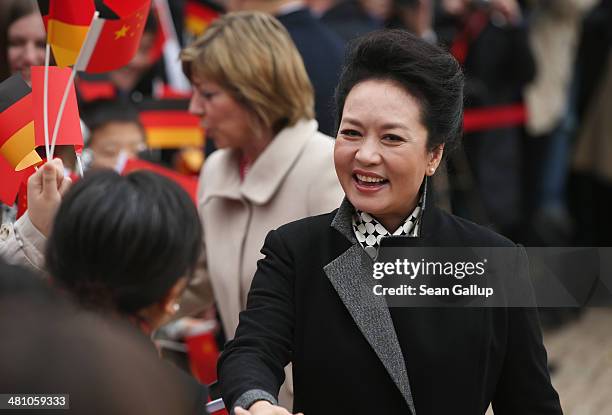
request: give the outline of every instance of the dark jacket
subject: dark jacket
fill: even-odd
[[[331,136],[335,136],[334,125],[333,98],[335,88],[338,82],[344,57],[344,43],[339,37],[313,16],[306,7],[286,14],[276,16],[281,23],[285,26],[303,59],[305,67],[314,89],[315,99],[315,117],[319,124],[319,131]]]
[[[308,415],[327,414],[484,414],[491,401],[496,415],[561,414],[559,399],[551,384],[536,311],[532,309],[480,308],[464,309],[393,309],[393,318],[383,298],[372,295],[372,261],[356,240],[351,225],[353,207],[346,200],[337,211],[288,224],[269,234],[262,251],[265,256],[259,263],[251,288],[246,311],[242,312],[235,339],[227,345],[218,366],[223,398],[230,408],[237,404],[248,406],[257,399],[267,399],[276,394],[283,379],[283,367],[292,360],[294,373],[294,412],[303,412]],[[511,242],[487,229],[432,207],[424,212],[421,238],[415,238],[415,244],[427,246],[514,246]]]
[[[381,29],[382,25],[373,19],[363,10],[358,2],[354,0],[340,0],[324,13],[320,18],[322,22],[347,43],[356,38],[375,30]]]

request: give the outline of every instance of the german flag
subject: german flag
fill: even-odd
[[[224,13],[224,9],[220,6],[212,2],[205,0],[188,0],[185,9],[184,26],[187,38],[194,39],[200,36],[214,20]]]
[[[94,16],[95,10],[94,0],[38,0],[39,6],[47,32],[48,43],[50,44],[56,61],[58,66],[63,67],[74,65],[87,34],[88,28]]]
[[[33,102],[30,88],[19,75],[14,75],[0,84],[0,154],[16,172],[38,163],[42,161],[35,150],[35,143],[34,124],[32,108]]]
[[[151,0],[103,0],[101,10],[101,17],[94,19],[84,44],[79,61],[76,66],[77,70],[92,73],[97,73],[111,71],[127,65],[131,60],[138,49],[150,7]]]
[[[13,167],[2,157],[0,157],[0,202],[10,206],[14,204],[18,194],[26,183],[30,175],[35,172],[34,165],[21,171],[15,171]]]
[[[204,132],[201,126],[199,117],[189,113],[188,110],[189,101],[182,99],[166,99],[168,100],[147,101],[140,105],[139,109],[140,113],[140,119],[146,133],[148,147],[153,148],[179,148],[192,146],[201,147],[204,145]]]

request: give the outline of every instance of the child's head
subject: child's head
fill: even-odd
[[[124,102],[101,100],[89,104],[82,113],[85,121],[90,131],[90,137],[87,145],[93,154],[92,167],[115,168],[120,154],[124,152],[127,157],[136,157],[138,153],[146,148],[145,132],[140,122],[137,109],[130,104]]]
[[[54,280],[74,294],[77,299],[91,308],[122,314],[146,322],[149,329],[155,329],[168,313],[172,313],[174,305],[194,270],[201,246],[201,227],[195,205],[186,192],[175,183],[154,173],[141,171],[122,176],[113,171],[105,169],[91,172],[73,186],[64,198],[57,213],[48,243],[46,259],[48,269]]]

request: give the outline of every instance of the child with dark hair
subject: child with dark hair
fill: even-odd
[[[135,322],[147,333],[159,327],[165,318],[177,311],[176,302],[189,280],[199,254],[201,235],[201,227],[195,206],[185,191],[168,179],[150,172],[136,172],[123,177],[110,170],[101,170],[90,174],[75,184],[62,201],[55,219],[46,249],[47,269],[56,282],[74,294],[78,301],[89,307],[123,315]]]
[[[119,156],[123,153],[126,157],[136,157],[138,153],[146,149],[145,133],[139,118],[138,110],[132,105],[124,101],[99,100],[86,105],[83,109],[83,119],[89,130],[89,138],[87,142],[87,147],[92,153],[92,167],[116,168],[119,160]]]
[[[13,229],[0,235],[0,252],[13,262],[27,263],[42,268],[41,252],[45,251],[46,267],[54,282],[68,292],[85,308],[129,322],[148,336],[179,310],[177,302],[192,275],[201,247],[201,226],[195,206],[187,193],[174,182],[151,172],[135,172],[123,177],[111,170],[102,169],[87,175],[66,192],[71,182],[62,175],[63,166],[59,160],[52,160],[31,177],[28,187],[30,209]],[[185,388],[197,413],[205,413],[206,388],[172,366],[177,376],[184,378]]]

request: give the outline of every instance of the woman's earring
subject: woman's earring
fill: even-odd
[[[435,172],[435,168],[431,167],[430,169],[430,173],[432,176]]]
[[[172,307],[172,309],[173,313],[177,313],[180,309],[180,304],[176,303],[174,303]]]

